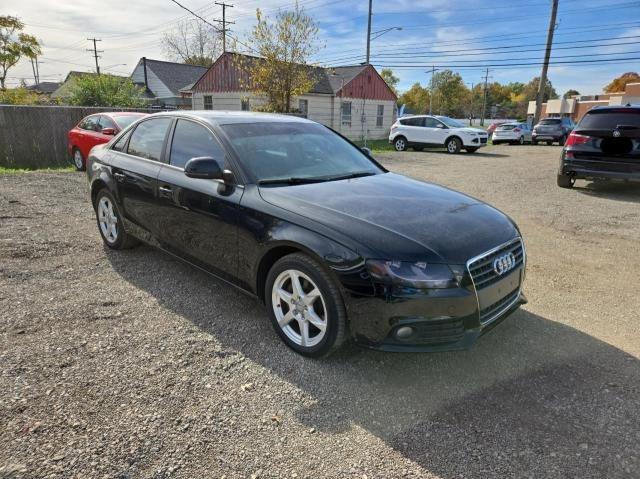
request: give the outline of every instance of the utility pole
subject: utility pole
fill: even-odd
[[[227,27],[226,29],[227,24],[233,24],[236,22],[226,22],[226,7],[232,8],[235,6],[231,4],[227,4],[224,2],[215,2],[216,5],[222,6],[222,20],[214,20],[222,23],[222,30],[223,50],[223,54],[227,51],[226,47],[226,43]]]
[[[482,113],[480,123],[481,126],[484,126],[484,122],[486,114],[487,95],[488,85],[489,72],[489,68],[486,68],[486,72],[484,80],[483,102]]]
[[[474,103],[474,83],[472,82],[470,83],[471,87],[470,94],[471,92],[470,105],[469,125],[470,126],[472,126],[473,117]]]
[[[372,1],[374,0],[369,0],[368,19],[367,35],[366,52],[366,64],[369,65],[370,63],[370,50],[371,34],[372,12]]]
[[[35,84],[37,85],[40,83],[39,72],[39,68],[38,59],[37,55],[30,59],[31,62],[34,79]]]
[[[97,42],[102,41],[101,39],[93,38],[86,39],[93,42],[93,49],[87,49],[87,51],[92,52],[95,59],[96,69],[97,74],[100,75],[100,70],[98,60],[100,58],[98,54],[99,53],[105,52],[101,50],[97,50]]]
[[[435,72],[438,70],[433,66],[432,66],[430,82],[429,95],[429,115],[433,114],[432,113],[433,94],[434,86],[434,78]]]
[[[536,98],[536,108],[533,123],[534,125],[538,123],[541,113],[545,90],[546,90],[547,74],[551,53],[554,33],[556,24],[556,20],[558,5],[558,0],[552,0],[552,6],[550,19],[548,29],[546,48],[544,62],[542,68],[540,79],[539,87]]]

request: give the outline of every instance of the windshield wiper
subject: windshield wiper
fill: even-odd
[[[359,172],[355,172],[342,175],[317,177],[298,177],[278,178],[266,179],[257,181],[259,185],[280,184],[286,184],[291,185],[315,183],[340,180],[375,175],[376,173],[368,171],[361,171]]]

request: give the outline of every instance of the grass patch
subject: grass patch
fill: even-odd
[[[382,152],[395,151],[393,146],[386,140],[367,140],[367,147],[374,153],[378,152]],[[355,144],[361,147],[365,146],[364,145],[364,141],[354,141]]]
[[[13,168],[0,166],[0,175],[23,174],[38,172],[58,173],[61,172],[72,172],[76,171],[75,167],[71,166],[52,167],[34,169],[22,168]]]

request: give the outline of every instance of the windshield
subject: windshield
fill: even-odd
[[[451,128],[462,128],[466,126],[463,124],[451,118],[443,116],[436,117],[448,127]]]
[[[284,179],[329,179],[357,174],[359,176],[382,173],[382,170],[357,148],[324,126],[313,123],[291,122],[242,123],[221,125],[237,153],[242,163],[256,182]]]
[[[540,121],[540,125],[557,125],[561,124],[561,120],[559,119],[544,119]]]
[[[132,123],[146,115],[119,115],[113,117],[116,123],[120,128],[120,129],[124,129]]]

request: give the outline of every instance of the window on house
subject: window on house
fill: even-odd
[[[342,102],[341,105],[341,122],[343,126],[351,126],[352,114],[352,102]]]
[[[298,109],[305,119],[306,118],[308,117],[308,100],[304,99],[299,99],[299,104]]]
[[[377,108],[376,127],[382,127],[383,125],[384,111],[384,105],[378,105]]]
[[[250,111],[250,102],[248,98],[244,98],[242,99],[241,100],[241,110],[244,111]]]
[[[207,110],[213,110],[213,103],[212,96],[210,95],[205,95],[204,98],[204,109]]]

